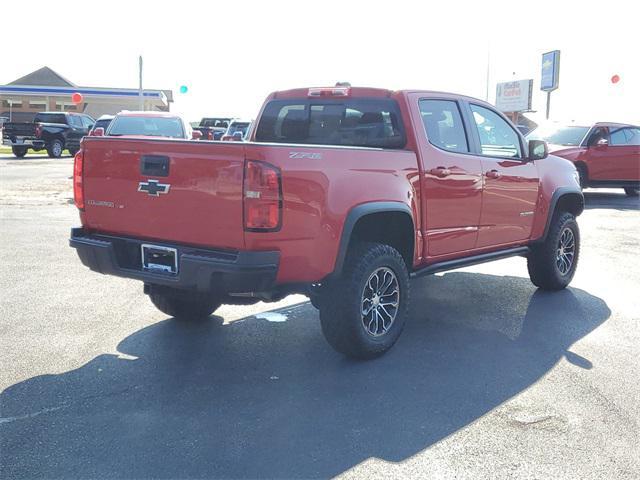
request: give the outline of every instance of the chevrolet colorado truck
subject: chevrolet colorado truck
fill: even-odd
[[[46,148],[49,157],[58,158],[62,155],[63,150],[67,149],[72,156],[76,154],[80,147],[80,141],[89,131],[96,122],[93,118],[84,114],[53,112],[41,112],[35,115],[34,122],[9,122],[4,125],[3,134],[3,144],[11,146],[13,154],[18,158],[24,157],[30,148],[37,152]]]
[[[222,304],[245,304],[278,300],[291,293],[305,293],[319,310],[322,332],[338,352],[357,358],[373,358],[385,352],[398,340],[407,316],[411,278],[512,256],[525,256],[531,281],[541,289],[558,290],[569,285],[578,263],[580,236],[576,218],[585,207],[575,167],[567,160],[548,155],[546,143],[537,139],[527,142],[503,115],[486,102],[459,95],[428,91],[392,91],[368,88],[333,87],[297,89],[272,93],[263,106],[248,143],[105,137],[85,137],[74,164],[74,196],[83,226],[72,229],[70,242],[85,265],[96,272],[141,280],[154,306],[177,319],[206,318]]]

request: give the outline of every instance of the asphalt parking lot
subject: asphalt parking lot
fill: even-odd
[[[222,308],[205,323],[179,323],[154,309],[137,282],[93,273],[84,268],[67,242],[70,227],[79,223],[71,198],[72,160],[32,156],[22,160],[0,155],[0,478],[306,478],[342,475],[348,478],[418,477],[455,478],[640,478],[640,202],[616,190],[586,191],[587,210],[580,218],[582,249],[577,274],[570,288],[557,294],[538,291],[529,281],[523,259],[510,259],[414,281],[411,314],[401,339],[387,355],[372,362],[355,362],[337,355],[322,338],[316,310],[300,295],[275,304]]]

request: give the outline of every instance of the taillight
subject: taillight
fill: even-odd
[[[243,190],[244,215],[245,231],[275,231],[280,228],[282,219],[282,190],[280,170],[274,166],[263,162],[248,160],[245,166]]]
[[[36,124],[35,127],[35,136],[36,138],[40,138],[42,133],[42,127],[40,124]]]
[[[74,192],[74,202],[77,208],[84,211],[84,199],[83,176],[84,159],[82,150],[78,151],[74,158],[73,190]]]

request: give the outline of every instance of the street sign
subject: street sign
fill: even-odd
[[[559,80],[560,50],[555,50],[543,54],[542,57],[541,82],[541,90],[549,92],[558,88]]]
[[[503,112],[522,112],[531,110],[532,102],[533,79],[527,79],[508,82],[498,83],[496,87],[496,105],[497,109]]]

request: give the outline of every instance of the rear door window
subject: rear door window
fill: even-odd
[[[636,146],[640,145],[640,128],[621,128],[615,129],[611,128],[609,144],[612,146]]]
[[[354,146],[400,149],[405,146],[406,140],[404,129],[397,102],[390,99],[366,98],[356,99],[303,99],[273,100],[266,105],[256,131],[256,141],[263,142]]]
[[[447,100],[421,100],[419,103],[420,111],[427,137],[430,143],[437,147],[447,151],[463,153],[469,152],[469,147],[460,111],[456,102]]]
[[[74,127],[79,128],[83,128],[83,125],[81,117],[76,115],[70,115],[69,118],[69,124]]]

